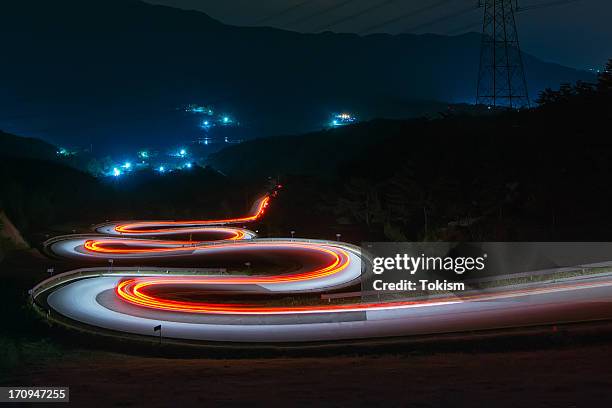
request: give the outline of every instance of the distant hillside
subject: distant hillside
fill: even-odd
[[[7,240],[10,245],[21,248],[26,248],[29,246],[22,236],[20,232],[13,224],[3,211],[0,210],[0,240]]]
[[[12,39],[3,43],[3,62],[0,66],[0,126],[10,131],[40,136],[60,144],[103,145],[121,141],[125,148],[193,139],[199,132],[193,120],[175,109],[180,105],[193,102],[213,104],[223,111],[234,113],[243,124],[242,137],[295,133],[321,128],[331,112],[345,109],[355,111],[364,119],[379,117],[408,117],[445,109],[443,103],[426,101],[463,102],[473,100],[479,57],[480,35],[472,34],[451,37],[435,35],[396,35],[304,34],[268,28],[249,28],[224,25],[202,13],[146,4],[135,0],[24,0],[3,2],[0,6],[0,36]],[[593,79],[589,74],[539,60],[534,56],[524,55],[530,92],[535,96],[543,88],[581,79]]]
[[[338,176],[338,169],[344,164],[369,153],[376,154],[370,148],[381,145],[385,139],[400,135],[403,129],[409,132],[411,125],[423,122],[423,120],[401,121],[377,120],[343,128],[327,130],[300,135],[263,138],[253,140],[229,147],[209,156],[208,164],[230,176],[254,178],[281,175],[315,175],[324,178],[333,178]]]
[[[50,144],[39,139],[16,136],[11,134],[0,131],[0,156],[11,157],[16,157],[46,160],[55,160],[57,148]]]
[[[612,177],[612,143],[606,130],[612,128],[612,60],[596,86],[580,84],[546,92],[538,109],[518,112],[504,112],[483,116],[457,115],[435,120],[379,120],[334,130],[284,138],[266,138],[227,148],[210,157],[210,164],[229,175],[246,179],[278,175],[285,186],[270,220],[280,225],[290,219],[291,227],[305,234],[326,231],[326,238],[339,232],[357,242],[371,240],[448,240],[461,239],[477,241],[532,240],[611,240],[612,216],[609,210],[612,191],[609,181]]]
[[[212,169],[195,166],[187,171],[161,175],[153,171],[139,171],[122,178],[95,178],[89,174],[74,167],[72,161],[57,157],[54,147],[37,139],[24,138],[0,132],[0,226],[9,227],[8,222],[2,222],[4,212],[16,230],[8,230],[11,238],[15,238],[15,231],[20,231],[28,242],[36,242],[31,238],[33,233],[49,231],[64,223],[85,224],[97,223],[107,219],[132,219],[141,218],[184,219],[207,217],[227,217],[247,211],[254,196],[265,189],[265,180],[244,186],[231,180]],[[202,194],[202,190],[211,194]]]

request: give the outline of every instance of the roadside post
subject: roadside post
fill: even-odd
[[[159,344],[161,347],[162,341],[162,326],[161,324],[156,326],[153,329],[154,332],[159,332]]]

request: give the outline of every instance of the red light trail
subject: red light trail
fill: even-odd
[[[270,196],[267,195],[256,202],[255,210],[253,214],[244,217],[214,220],[192,221],[185,222],[177,221],[140,222],[122,224],[115,227],[115,231],[122,234],[149,234],[175,232],[185,232],[184,227],[196,227],[218,225],[223,225],[247,223],[256,221],[264,215],[265,211],[269,204]],[[163,228],[149,228],[151,227],[165,227]],[[178,228],[165,228],[167,227],[180,227]]]
[[[270,295],[291,296],[302,293],[321,293],[344,288],[359,283],[363,256],[358,248],[342,242],[298,239],[261,239],[249,230],[231,225],[253,223],[261,218],[270,204],[270,194],[255,202],[252,212],[244,217],[196,221],[148,221],[109,223],[96,227],[97,235],[75,235],[56,238],[47,243],[48,250],[55,255],[85,261],[139,261],[189,259],[190,263],[242,265],[241,258],[271,260],[283,255],[300,268],[273,275],[242,274],[228,275],[160,268],[115,268],[72,271],[42,282],[33,291],[33,296],[47,292],[47,304],[61,315],[96,327],[151,336],[151,328],[162,323],[168,336],[183,339],[241,342],[311,341],[399,336],[529,325],[563,321],[561,310],[571,303],[573,310],[581,310],[585,319],[594,319],[589,308],[594,299],[609,299],[612,279],[606,276],[576,281],[508,288],[420,299],[405,299],[382,301],[355,301],[348,303],[317,303],[302,305],[276,303]],[[197,233],[200,240],[160,239],[161,235],[183,235]],[[258,302],[239,298],[244,294],[260,296]],[[261,295],[272,303],[261,302]]]
[[[267,242],[259,244],[256,240],[246,240],[246,231],[238,228],[228,229],[213,226],[221,225],[242,224],[255,221],[262,217],[270,202],[270,196],[267,195],[255,203],[253,213],[244,217],[213,220],[191,221],[168,221],[134,222],[116,225],[113,230],[122,235],[127,233],[131,237],[141,235],[150,236],[155,233],[176,234],[182,233],[187,229],[196,228],[200,232],[210,232],[225,233],[228,238],[212,243],[208,241],[161,240],[154,239],[114,238],[89,239],[84,242],[83,247],[88,253],[117,256],[126,255],[136,255],[143,256],[161,254],[191,253],[197,250],[205,254],[210,250],[218,251],[227,248],[233,250],[242,250],[239,240],[245,240],[243,247],[251,251],[280,248],[298,253],[311,253],[317,256],[318,264],[301,273],[292,273],[269,276],[201,276],[188,278],[171,276],[150,278],[144,277],[120,281],[115,291],[119,298],[136,306],[185,312],[210,313],[225,313],[245,311],[248,306],[249,313],[275,310],[271,308],[255,308],[251,305],[229,305],[202,303],[179,302],[161,299],[144,293],[144,289],[172,284],[190,285],[197,289],[206,290],[206,286],[211,284],[240,285],[255,284],[253,285],[289,283],[310,281],[338,274],[350,265],[350,255],[339,246],[324,245],[315,242],[311,243],[288,241]]]

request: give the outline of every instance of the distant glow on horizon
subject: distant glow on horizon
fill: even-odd
[[[333,127],[337,127],[344,126],[350,124],[356,123],[357,122],[357,118],[353,115],[349,113],[345,112],[341,113],[332,115],[332,119],[330,122],[330,126]]]
[[[120,170],[119,169],[115,167],[114,169],[113,167],[113,171],[112,173],[114,177],[117,177],[121,175],[122,174]]]

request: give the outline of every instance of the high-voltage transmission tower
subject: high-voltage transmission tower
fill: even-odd
[[[479,0],[479,6],[484,8],[480,64],[477,91],[477,103],[493,107],[504,107],[518,109],[530,106],[528,91],[514,14],[517,8],[516,0]]]

